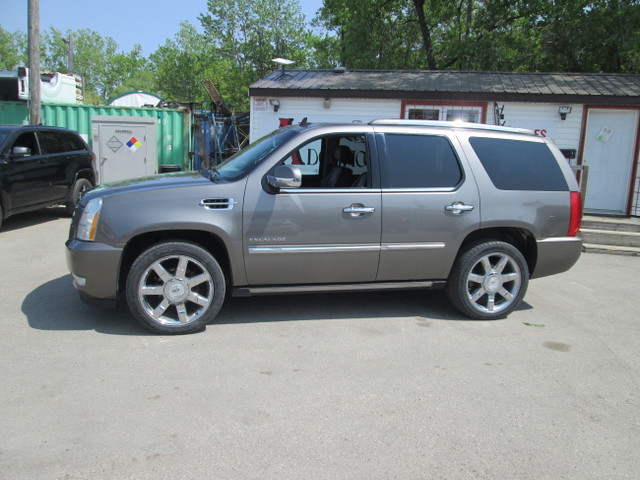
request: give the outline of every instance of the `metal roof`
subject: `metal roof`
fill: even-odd
[[[544,102],[573,100],[573,102],[635,105],[640,104],[640,75],[622,74],[494,72],[431,71],[347,70],[319,70],[288,69],[276,71],[250,86],[250,95],[255,96],[277,95],[319,97],[384,98],[411,100],[464,100],[468,101],[513,100]]]

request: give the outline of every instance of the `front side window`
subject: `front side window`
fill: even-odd
[[[494,185],[499,189],[506,190],[561,191],[568,190],[568,186],[561,170],[547,144],[539,142],[480,137],[471,137],[469,141]]]
[[[13,147],[24,147],[28,148],[28,155],[32,156],[35,155],[39,155],[39,148],[35,136],[34,132],[27,132],[19,135],[17,139],[12,144],[10,152],[13,152]]]
[[[302,188],[361,188],[370,186],[369,173],[369,163],[366,145],[366,136],[362,133],[352,135],[330,135],[317,138],[301,146],[286,157],[281,163],[285,165],[293,165],[298,167],[302,174]]]
[[[400,134],[386,134],[384,138],[385,158],[383,179],[383,187],[388,188],[452,188],[459,184],[462,179],[462,171],[457,157],[448,139],[444,136]]]

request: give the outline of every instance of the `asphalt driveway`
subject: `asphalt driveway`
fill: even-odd
[[[586,253],[567,274],[531,281],[525,304],[505,320],[486,322],[468,321],[449,306],[442,292],[398,292],[240,298],[227,302],[217,322],[199,334],[177,337],[154,336],[136,325],[127,311],[95,308],[82,303],[73,289],[64,258],[64,244],[70,221],[56,208],[6,220],[0,233],[1,301],[0,477],[10,479],[482,479],[638,478],[640,459],[640,320],[638,296],[640,258]]]

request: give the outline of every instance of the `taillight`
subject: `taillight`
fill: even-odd
[[[581,192],[570,192],[570,220],[568,232],[567,236],[572,237],[576,236],[580,229],[582,217],[582,207]]]

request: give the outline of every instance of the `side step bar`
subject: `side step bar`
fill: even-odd
[[[415,281],[411,282],[391,282],[369,283],[339,284],[305,285],[291,285],[271,286],[249,287],[239,287],[234,289],[232,293],[233,297],[245,297],[255,295],[306,293],[354,292],[363,291],[391,290],[428,289],[441,288],[445,286],[445,281]]]

